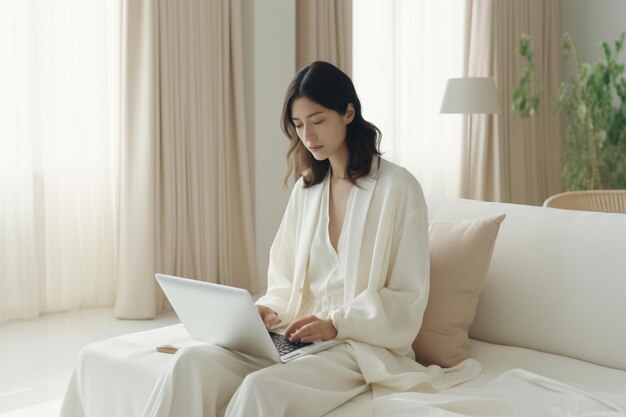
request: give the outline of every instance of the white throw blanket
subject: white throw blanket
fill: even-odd
[[[580,417],[609,417],[626,416],[626,390],[622,393],[594,393],[586,392],[551,379],[519,369],[514,369],[504,373],[483,387],[455,391],[454,395],[427,393],[404,392],[381,396],[374,399],[372,416],[414,417],[492,416],[555,417],[571,416]]]

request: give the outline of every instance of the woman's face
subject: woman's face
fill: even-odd
[[[349,103],[345,114],[341,115],[333,110],[328,109],[305,97],[299,97],[293,101],[291,112],[292,118],[297,134],[302,143],[312,154],[316,160],[324,160],[329,158],[338,153],[347,153],[347,146],[345,142],[347,126],[354,118],[354,106]]]

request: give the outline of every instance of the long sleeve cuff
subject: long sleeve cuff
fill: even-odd
[[[335,310],[330,313],[330,317],[331,321],[337,332],[336,340],[337,339],[345,339],[345,337],[342,333],[342,325],[343,315],[341,309],[336,309],[338,310]]]

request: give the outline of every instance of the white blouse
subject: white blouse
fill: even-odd
[[[342,227],[338,241],[336,251],[332,246],[329,234],[330,175],[327,175],[324,181],[319,213],[312,242],[306,276],[308,287],[305,287],[301,308],[298,317],[309,315],[314,315],[322,319],[328,319],[331,312],[342,306],[344,302],[344,282],[346,275],[345,230],[348,223],[353,203],[354,185],[349,195]]]
[[[415,361],[411,345],[420,327],[429,296],[428,227],[427,208],[420,185],[409,171],[383,159],[374,158],[369,175],[361,178],[352,190],[351,201],[343,227],[339,251],[340,269],[345,268],[344,303],[329,314],[337,333],[337,338],[351,345],[363,379],[371,384],[376,395],[389,390],[403,391],[427,384],[440,390],[480,375],[480,365],[473,359],[468,359],[454,368],[424,367]],[[320,232],[317,228],[318,224],[326,224],[327,214],[320,210],[325,188],[320,184],[308,188],[304,188],[304,181],[301,177],[295,184],[271,249],[268,271],[268,291],[256,303],[274,309],[284,323],[290,323],[301,311],[306,290],[312,288],[308,278],[314,279],[308,264],[316,264],[312,243]],[[313,310],[318,301],[313,296],[305,311]]]

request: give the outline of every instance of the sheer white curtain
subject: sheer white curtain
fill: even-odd
[[[115,294],[117,183],[119,136],[120,3],[116,1],[86,0],[0,0],[0,154],[0,321],[35,317],[42,312],[66,310],[87,306],[112,305]]]
[[[382,147],[385,157],[409,169],[418,179],[427,195],[455,197],[460,195],[460,175],[463,140],[462,115],[439,114],[447,78],[463,76],[464,42],[466,18],[466,2],[461,0],[441,0],[433,1],[397,0],[391,1],[359,0],[353,2],[353,79],[363,105],[364,117],[379,127],[383,134]]]

